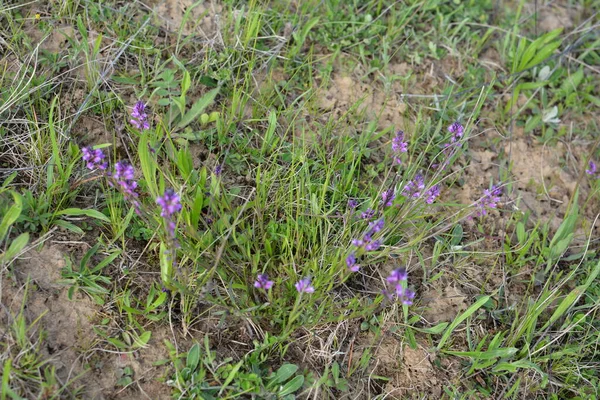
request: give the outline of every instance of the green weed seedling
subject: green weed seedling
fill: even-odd
[[[98,305],[104,305],[104,297],[110,292],[106,286],[110,284],[110,278],[101,274],[103,269],[109,265],[121,254],[121,250],[114,250],[106,257],[99,262],[94,266],[90,268],[91,258],[99,251],[100,244],[97,244],[86,252],[77,268],[68,256],[65,260],[67,264],[61,272],[64,283],[70,285],[68,292],[68,297],[72,300],[75,292],[79,290],[85,293],[93,299]]]

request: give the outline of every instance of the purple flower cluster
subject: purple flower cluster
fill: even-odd
[[[390,301],[394,301],[395,297],[404,305],[412,305],[416,293],[407,288],[405,288],[408,277],[407,270],[403,268],[399,268],[392,271],[386,280],[389,285],[394,289],[390,290],[384,290],[383,293]]]
[[[160,196],[156,199],[156,203],[160,206],[161,210],[161,216],[165,219],[170,237],[173,241],[175,237],[175,232],[176,224],[171,217],[182,209],[182,207],[180,200],[180,196],[172,189],[166,189],[163,195],[164,196]]]
[[[449,164],[451,158],[455,153],[461,146],[461,140],[464,134],[464,127],[458,122],[453,122],[448,128],[448,130],[452,135],[450,139],[450,143],[444,144],[442,152],[444,160],[441,165],[441,169],[445,169]],[[440,164],[436,164],[432,167],[436,168],[440,167]]]
[[[424,176],[420,173],[418,173],[413,180],[409,181],[404,188],[403,191],[404,196],[409,197],[416,198],[420,197],[423,192],[425,188]]]
[[[395,136],[392,140],[392,150],[394,154],[393,157],[395,164],[401,164],[402,162],[400,158],[400,154],[408,152],[408,144],[405,140],[404,136],[404,132],[401,130],[397,132]]]
[[[373,240],[373,236],[382,230],[385,225],[385,222],[383,218],[369,223],[369,229],[364,235],[362,239],[353,239],[351,244],[356,247],[361,248],[368,252],[378,250],[382,244],[382,240]]]
[[[458,122],[454,122],[448,127],[448,131],[452,134],[451,141],[451,142],[448,146],[452,144],[457,143],[463,137],[464,131],[464,127]]]
[[[381,204],[385,207],[389,207],[393,205],[393,202],[396,196],[393,189],[389,189],[389,190],[383,192],[381,196],[382,197]]]
[[[368,209],[361,213],[360,218],[363,219],[367,220],[373,218],[373,217],[375,214],[375,210],[368,208]]]
[[[487,209],[493,209],[497,207],[497,203],[500,201],[502,193],[502,189],[496,185],[494,185],[489,189],[484,190],[482,198],[477,201],[476,206],[478,210],[476,211],[475,216],[485,216],[487,213]]]
[[[140,130],[145,130],[149,129],[150,125],[149,126],[148,116],[146,112],[146,106],[144,102],[138,101],[134,106],[131,113],[131,118],[130,123],[135,127]]]
[[[407,197],[416,198],[420,197],[423,195],[425,196],[425,200],[427,204],[432,204],[439,195],[440,193],[440,185],[435,185],[426,190],[425,189],[426,185],[422,174],[418,173],[413,180],[409,181],[405,186],[403,190],[403,195]]]
[[[590,175],[592,176],[597,174],[597,166],[595,162],[591,160],[590,159],[588,169],[585,170],[586,174]]]
[[[435,185],[426,191],[426,203],[428,204],[432,204],[439,195],[440,193],[440,187],[439,185]]]
[[[101,149],[92,149],[88,147],[83,147],[81,150],[83,154],[82,159],[87,163],[86,165],[88,169],[93,170],[97,169],[106,170],[109,164],[105,160],[105,155]]]
[[[348,209],[353,210],[358,206],[358,202],[354,199],[349,199],[347,205]]]
[[[314,293],[315,290],[311,283],[311,279],[309,278],[304,278],[300,280],[294,285],[299,294],[300,293]]]
[[[254,285],[256,288],[267,290],[271,289],[274,283],[273,281],[269,280],[267,275],[265,274],[258,274],[255,282]]]
[[[135,173],[134,167],[125,162],[121,161],[115,164],[115,168],[113,173],[108,175],[113,180],[116,185],[123,193],[125,199],[133,204],[135,209],[138,214],[140,213],[140,202],[136,199],[140,196],[136,191],[138,184],[134,177]],[[110,180],[109,183],[112,187],[114,185]]]
[[[360,268],[360,266],[357,262],[356,256],[355,252],[351,252],[347,257],[346,260],[346,264],[349,271],[354,272],[358,272]]]

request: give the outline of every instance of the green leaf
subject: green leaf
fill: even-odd
[[[135,342],[133,347],[138,348],[142,348],[146,346],[149,341],[151,337],[152,333],[151,331],[145,331],[138,337],[134,337],[134,342]]]
[[[427,328],[419,328],[413,327],[411,328],[419,332],[431,334],[439,334],[443,332],[449,324],[448,322],[443,322],[433,327]]]
[[[275,375],[273,383],[278,384],[282,384],[286,381],[298,370],[298,366],[293,364],[283,364],[277,371]]]
[[[173,264],[172,255],[167,246],[161,241],[160,248],[160,255],[161,277],[162,281],[165,287],[172,290]]]
[[[177,129],[181,129],[189,125],[193,121],[203,112],[205,108],[212,104],[216,96],[219,92],[219,87],[208,92],[194,103],[190,109],[183,116],[177,125]]]
[[[239,370],[243,364],[245,360],[241,359],[233,368],[224,382],[220,391],[219,394],[222,394],[224,390],[226,390],[228,386],[233,380],[236,376]]]
[[[467,352],[457,351],[444,350],[441,352],[448,354],[463,357],[469,357],[478,360],[489,360],[499,358],[506,358],[511,356],[517,353],[518,349],[513,347],[504,348],[496,349],[485,351],[465,351]]]
[[[465,320],[477,311],[481,307],[489,301],[490,296],[486,295],[481,297],[477,302],[472,305],[462,314],[455,319],[448,328],[442,337],[437,347],[438,350],[440,350],[448,339],[456,327]]]
[[[56,213],[57,215],[78,216],[82,215],[101,220],[106,222],[110,222],[110,220],[107,216],[96,210],[90,209],[71,208],[67,208]]]
[[[294,393],[300,389],[304,383],[304,376],[302,375],[298,375],[281,388],[281,389],[278,394],[281,396],[285,396]]]
[[[8,262],[18,255],[21,251],[27,244],[29,240],[29,233],[23,233],[14,239],[5,253],[0,255],[0,261]]]
[[[191,371],[195,371],[198,365],[200,357],[200,348],[198,343],[195,343],[190,349],[188,352],[186,360],[186,365]]]
[[[149,145],[148,134],[146,131],[140,138],[138,149],[138,153],[140,161],[140,165],[149,190],[152,197],[155,198],[158,196],[158,188],[156,180],[156,171],[157,167],[156,162],[151,155],[149,149]]]
[[[55,222],[54,220],[54,225],[61,227],[78,234],[84,234],[84,231],[80,228],[74,224],[67,221],[61,220],[56,220]]]
[[[0,242],[4,239],[7,233],[9,228],[19,217],[22,211],[22,198],[18,193],[14,192],[12,193],[15,203],[9,209],[6,213],[2,219],[0,223]]]

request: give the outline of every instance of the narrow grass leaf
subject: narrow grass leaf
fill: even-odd
[[[471,306],[462,314],[455,319],[448,328],[442,337],[437,347],[438,351],[442,348],[456,327],[465,320],[477,311],[481,307],[489,301],[490,296],[487,295],[482,297],[476,302]]]
[[[110,222],[110,220],[107,216],[96,210],[90,209],[71,208],[67,208],[56,213],[57,215],[78,216],[86,216],[97,219],[107,222]]]
[[[483,360],[489,360],[499,358],[506,358],[511,356],[517,353],[519,349],[512,347],[507,348],[503,348],[485,351],[465,351],[467,352],[457,351],[444,350],[441,352],[448,354],[461,357],[469,357],[474,359]]]

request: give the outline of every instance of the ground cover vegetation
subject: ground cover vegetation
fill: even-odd
[[[0,4],[0,399],[110,398],[251,399],[407,399],[596,399],[600,394],[600,287],[599,228],[600,96],[599,5],[596,1],[351,0],[261,2],[169,0],[35,0]]]

